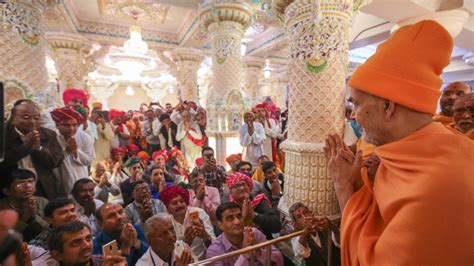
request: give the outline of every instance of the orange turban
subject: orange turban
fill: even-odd
[[[236,154],[232,154],[227,157],[226,160],[227,163],[230,164],[234,161],[237,160],[242,161],[242,154],[240,153]]]
[[[68,107],[64,107],[62,108],[58,108],[54,109],[51,113],[51,116],[55,123],[58,123],[72,119],[76,119],[79,124],[82,123],[83,118],[81,114],[77,111],[72,108]]]
[[[433,114],[436,110],[442,82],[440,76],[444,68],[449,64],[453,46],[453,41],[449,33],[439,24],[430,20],[425,20],[412,25],[408,25],[400,28],[385,42],[378,46],[376,53],[355,71],[348,83],[351,87],[393,102],[420,112]]]
[[[95,108],[102,109],[103,107],[102,103],[98,102],[94,102],[93,104],[92,102],[92,108],[94,109]]]
[[[74,99],[79,99],[83,101],[83,105],[86,106],[88,106],[88,100],[89,96],[88,95],[84,90],[73,88],[67,88],[63,93],[63,100],[64,104],[66,104],[70,101]]]
[[[149,159],[149,154],[145,151],[141,151],[137,153],[137,157],[139,157],[142,161],[147,162]]]

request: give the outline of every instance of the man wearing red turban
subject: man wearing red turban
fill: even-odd
[[[280,128],[275,119],[270,117],[268,113],[268,107],[266,103],[262,103],[255,106],[256,114],[255,122],[261,123],[264,128],[266,137],[263,146],[263,155],[265,155],[272,159],[278,166],[280,161],[278,154],[278,150],[276,144],[276,139],[280,134]]]
[[[227,185],[230,191],[230,200],[239,204],[242,208],[242,216],[245,223],[250,226],[254,225],[262,231],[268,239],[273,239],[272,234],[280,232],[281,225],[277,206],[272,206],[268,198],[263,193],[252,197],[251,193],[253,186],[253,182],[251,178],[246,175],[239,172],[237,172],[226,177]]]
[[[56,125],[58,141],[63,151],[65,158],[59,167],[53,170],[55,174],[61,181],[66,193],[70,193],[75,182],[80,179],[89,176],[88,166],[91,164],[95,154],[93,140],[88,134],[83,131],[78,129],[83,117],[80,113],[71,107],[55,108],[51,113],[51,116]]]
[[[112,148],[121,147],[125,147],[129,144],[130,134],[129,129],[125,126],[124,122],[126,113],[115,109],[111,109],[109,112],[109,116],[111,120],[111,123],[110,123],[115,135],[111,142],[111,146]]]
[[[207,248],[215,238],[215,236],[209,216],[203,209],[189,206],[189,192],[180,186],[172,186],[164,189],[160,194],[161,199],[167,208],[168,212],[172,217],[172,221],[176,234],[177,240],[182,240],[189,244],[194,255],[199,259],[203,259]]]

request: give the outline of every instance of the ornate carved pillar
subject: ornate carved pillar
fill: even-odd
[[[274,76],[270,78],[271,87],[271,91],[270,95],[274,103],[279,107],[284,108],[286,105],[287,93],[286,89],[288,84],[288,76],[285,74],[281,74],[283,75]]]
[[[5,88],[5,103],[7,104],[19,99],[36,95],[36,92],[44,89],[48,82],[48,75],[45,62],[46,46],[43,35],[44,31],[42,23],[42,17],[40,9],[34,5],[30,4],[31,1],[20,1],[1,1],[0,7],[0,79],[4,82]]]
[[[94,71],[97,66],[96,61],[108,52],[109,46],[103,46],[98,50],[94,50],[90,42],[85,38],[78,35],[61,33],[53,33],[46,36],[47,39],[52,51],[52,57],[55,62],[55,66],[58,74],[59,84],[61,92],[68,87],[73,87],[83,89],[87,88],[85,82],[88,74],[93,71]]]
[[[102,104],[102,108],[103,110],[107,110],[109,109],[108,102],[109,99],[114,93],[120,84],[120,83],[116,82],[116,83],[109,82],[101,83],[93,83],[89,82],[88,87],[90,91],[91,97],[95,98],[95,100],[101,102]],[[94,101],[90,101],[88,102],[92,102]]]
[[[292,1],[278,0],[273,2],[274,11],[282,17],[290,44],[290,60],[288,68],[289,90],[289,123],[288,140],[281,145],[286,153],[286,169],[285,178],[284,205],[281,211],[286,211],[294,202],[303,202],[318,215],[333,216],[340,212],[332,181],[328,176],[323,151],[325,137],[330,133],[337,133],[342,134],[344,125],[344,99],[345,73],[348,62],[348,40],[347,33],[351,22],[354,2],[342,0],[317,1],[311,0],[298,0]]]
[[[174,55],[176,63],[177,69],[178,94],[182,100],[191,100],[197,102],[198,98],[197,71],[198,71],[203,58],[202,52],[196,49],[188,48],[177,48]]]
[[[242,114],[246,108],[242,90],[241,73],[242,69],[241,42],[242,37],[250,21],[252,10],[250,6],[242,1],[224,0],[214,0],[212,1],[207,1],[204,5],[200,6],[199,15],[201,23],[205,29],[207,29],[211,40],[212,48],[212,64],[213,80],[212,85],[207,94],[208,127],[210,139],[210,143],[216,147],[216,158],[218,163],[225,165],[225,157],[232,152],[241,152],[229,150],[235,146],[234,140],[238,137],[238,129],[243,121]]]
[[[248,56],[244,58],[245,67],[246,65],[245,72],[244,91],[249,100],[252,105],[256,103],[260,95],[259,92],[259,79],[261,71],[265,64],[265,61],[261,58]]]

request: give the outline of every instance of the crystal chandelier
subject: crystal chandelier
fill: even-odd
[[[124,43],[123,48],[126,53],[130,54],[141,55],[145,55],[148,51],[148,47],[147,43],[143,41],[141,34],[141,30],[139,26],[130,26],[130,38]]]

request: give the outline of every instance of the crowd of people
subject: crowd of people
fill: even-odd
[[[329,259],[334,266],[342,264],[374,264],[376,256],[372,251],[377,236],[390,226],[380,221],[394,218],[401,203],[383,202],[392,207],[374,205],[373,193],[389,194],[394,202],[400,190],[391,191],[389,186],[373,189],[375,176],[379,182],[391,183],[384,178],[391,173],[406,174],[396,170],[402,162],[387,163],[387,158],[401,152],[393,144],[415,132],[422,137],[403,140],[415,148],[423,142],[423,134],[416,131],[424,125],[461,145],[468,146],[472,144],[463,134],[474,139],[474,96],[468,83],[456,82],[446,87],[440,98],[441,112],[432,118],[434,100],[429,105],[419,105],[418,98],[409,99],[401,98],[388,91],[380,93],[366,82],[371,76],[362,69],[348,81],[353,89],[346,114],[346,127],[343,138],[336,134],[328,136],[324,150],[328,165],[328,174],[334,180],[336,192],[343,215],[342,237],[339,224],[324,217],[315,216],[301,201],[289,207],[290,220],[277,209],[284,190],[284,154],[278,147],[286,138],[288,111],[283,112],[269,101],[257,105],[243,114],[244,122],[239,131],[242,153],[229,155],[226,159],[229,170],[216,162],[216,155],[206,136],[206,110],[190,100],[174,106],[168,103],[163,107],[158,103],[142,104],[137,111],[104,110],[99,102],[88,104],[89,97],[82,89],[68,88],[63,93],[64,107],[55,108],[50,112],[43,112],[33,100],[23,99],[16,102],[7,121],[5,157],[0,166],[0,242],[9,240],[12,255],[0,258],[1,265],[185,265],[254,245],[297,230],[304,230],[304,234],[291,240],[291,252],[272,245],[271,250],[259,249],[217,262],[211,265],[264,265],[270,258],[273,265],[293,265],[295,256],[310,265],[326,265]],[[391,229],[392,242],[382,248],[396,253],[398,245],[407,245],[394,234],[400,230]],[[113,241],[119,249],[105,255],[103,249]],[[408,219],[421,211],[415,206],[403,221],[410,224]],[[406,234],[415,233],[413,228],[428,233],[420,225],[407,228]],[[422,246],[428,243],[404,234],[407,239]],[[415,167],[410,172],[422,176],[423,171]],[[366,222],[375,230],[369,234],[365,230]],[[404,189],[409,185],[390,183],[396,187]],[[414,197],[417,192],[408,188],[407,193]],[[440,145],[441,153],[450,153]],[[457,156],[473,158],[461,152]],[[465,257],[462,247],[457,254]],[[396,219],[397,226],[407,226]],[[368,215],[362,218],[361,211],[367,211]],[[464,190],[457,188],[460,198]],[[418,116],[411,108],[424,114]],[[424,190],[427,197],[434,196]],[[436,200],[443,207],[448,205]]]

